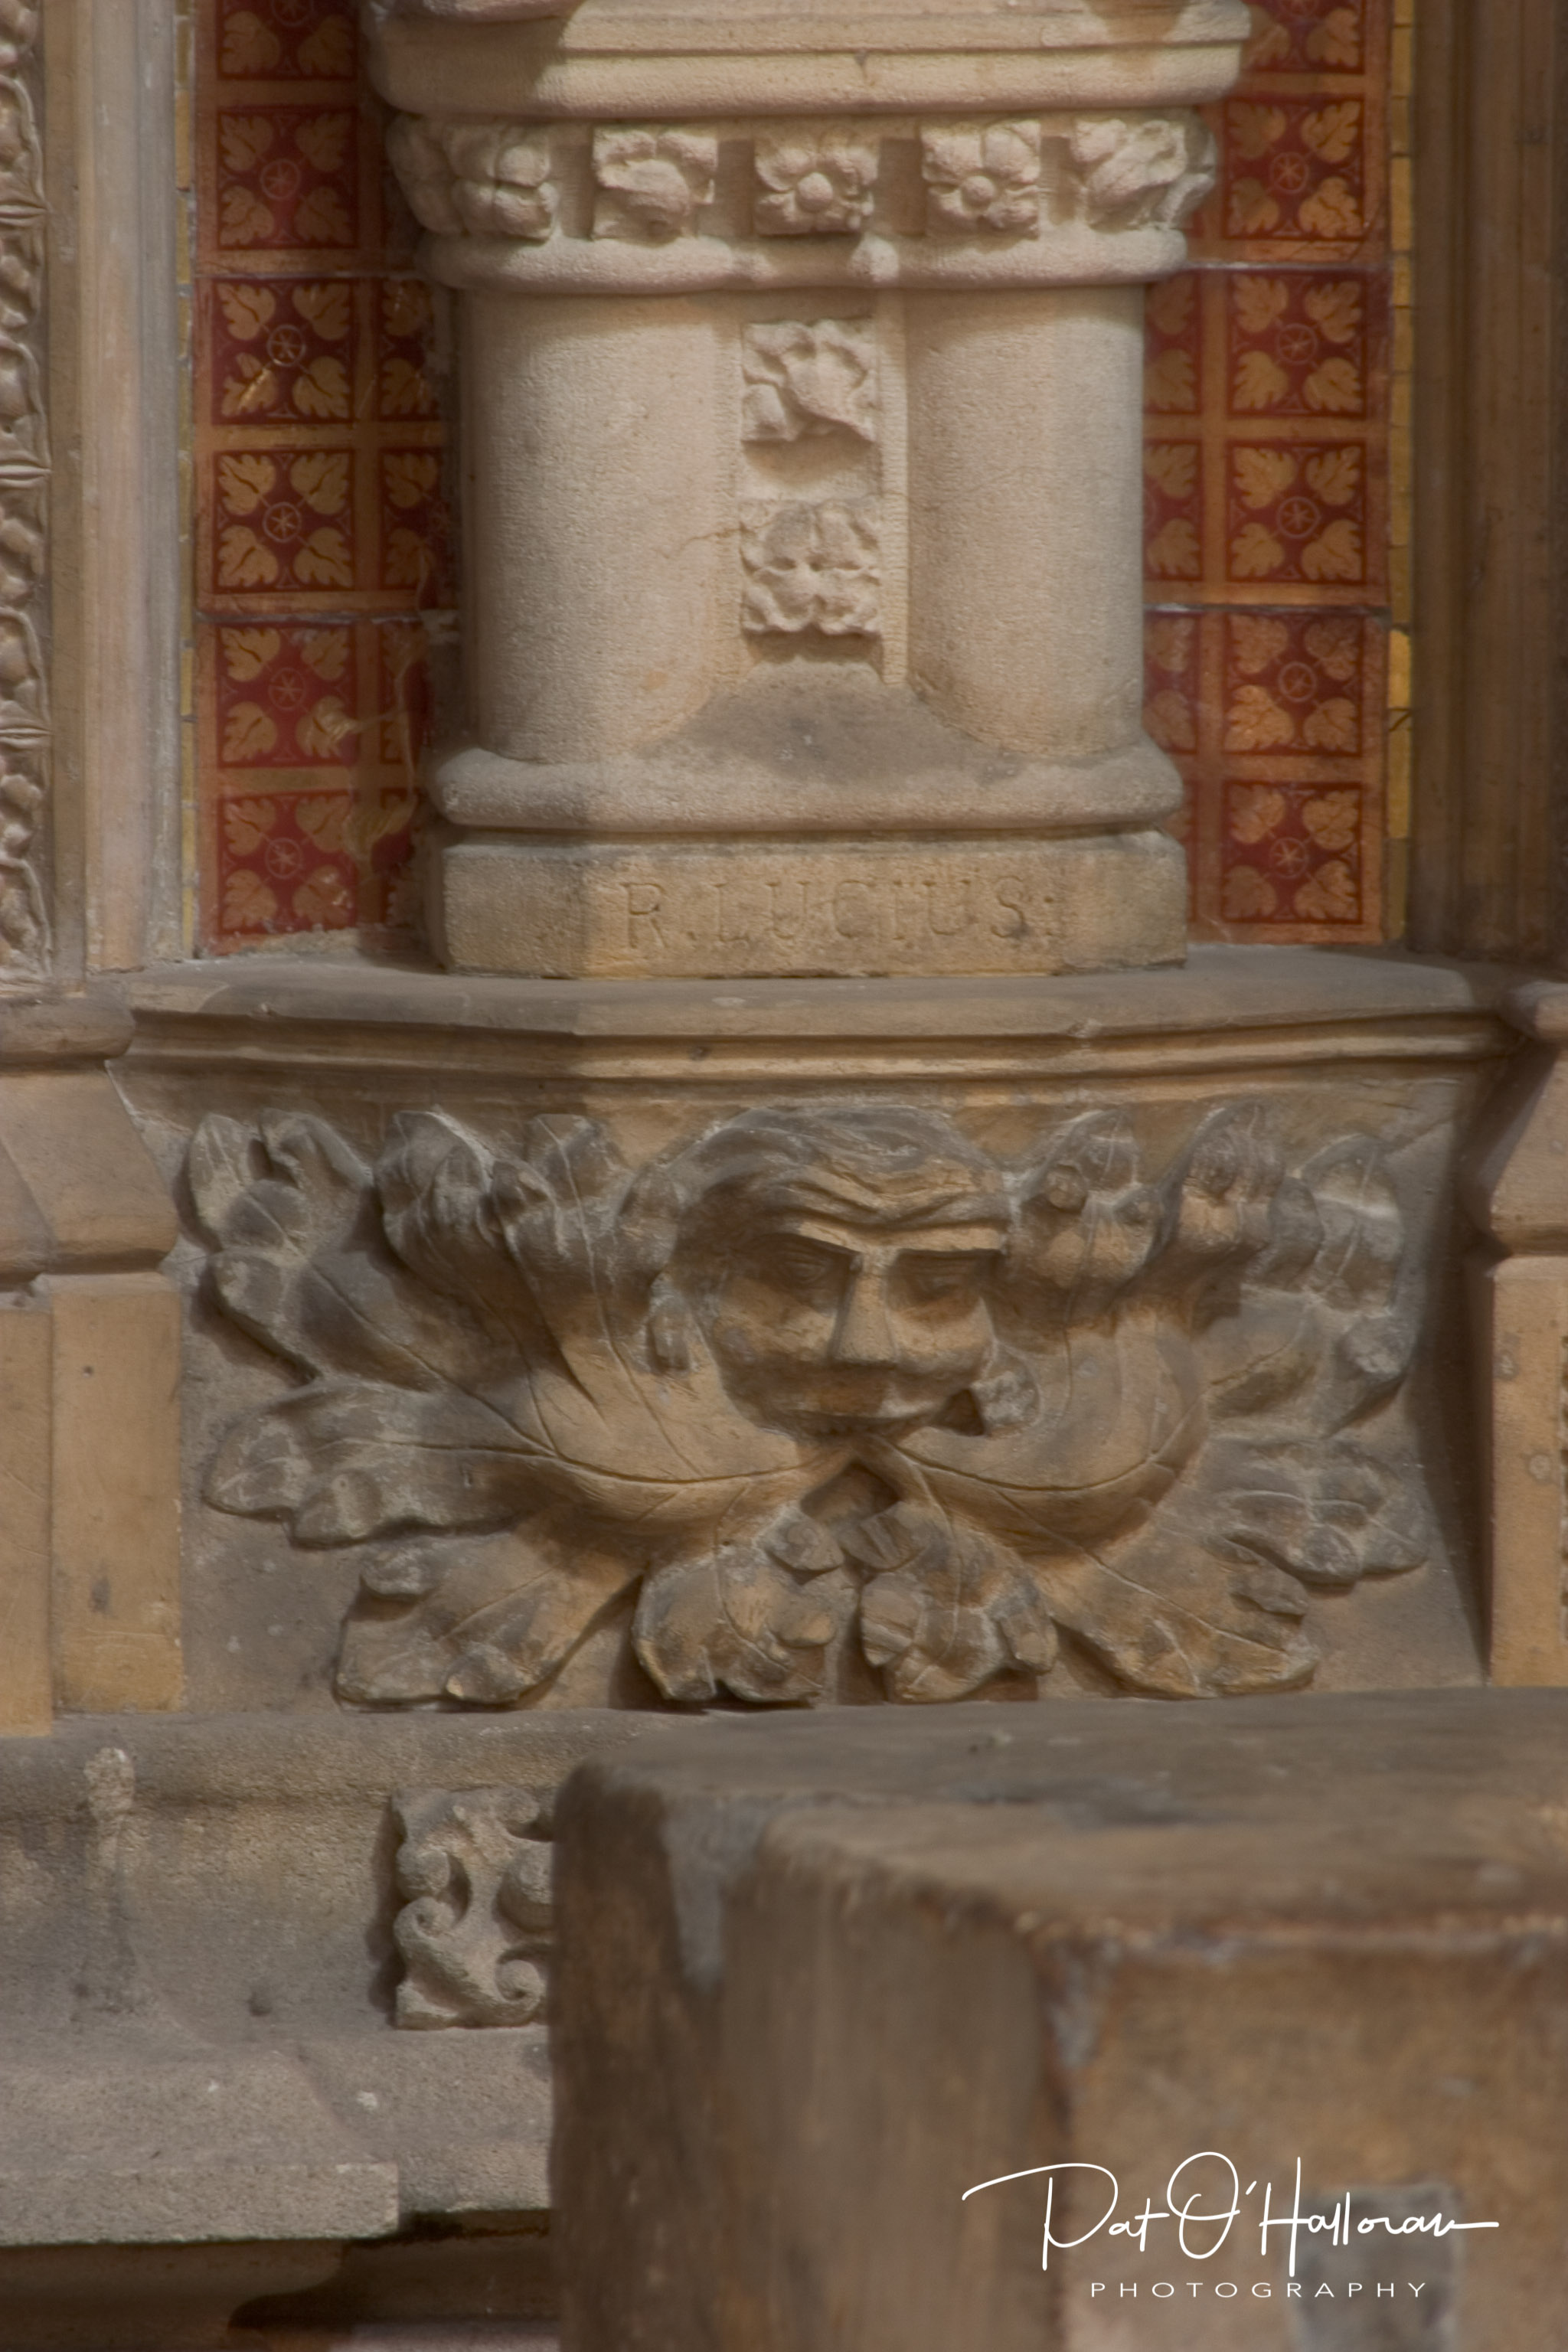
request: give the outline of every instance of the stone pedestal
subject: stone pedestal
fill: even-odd
[[[1180,803],[1176,775],[1141,730],[1142,287],[1182,264],[1181,221],[1212,184],[1211,139],[1191,111],[1235,78],[1246,19],[1223,0],[1152,23],[1142,8],[717,7],[663,12],[593,0],[545,26],[521,7],[416,5],[382,13],[377,76],[400,114],[392,152],[427,236],[424,266],[462,297],[470,740],[437,761],[432,790],[449,828],[432,861],[432,935],[455,967],[567,977],[1046,972],[1179,961],[1185,917],[1181,855],[1158,827]]]
[[[1293,1710],[1248,1703],[1200,1714],[1084,1706],[1067,1718],[963,1708],[940,1718],[710,1724],[582,1770],[557,1812],[562,1989],[554,2035],[564,2323],[575,2352],[816,2352],[827,2341],[870,2352],[1343,2352],[1368,2346],[1500,2352],[1550,2339],[1561,2302],[1565,2164],[1554,2117],[1568,2089],[1568,1856],[1561,1797],[1568,1703],[1557,1693],[1336,1698]]]

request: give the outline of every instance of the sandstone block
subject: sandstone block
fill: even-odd
[[[1568,2087],[1568,1858],[1559,1768],[1568,1703],[1553,1693],[1351,1697],[1177,1716],[1153,1708],[958,1709],[942,1718],[701,1724],[645,1760],[588,1765],[560,1804],[557,2193],[562,2208],[565,2332],[579,2350],[944,2352],[960,2342],[998,2352],[1282,2352],[1379,2345],[1503,2352],[1550,2340],[1560,2302],[1567,2168],[1555,2119]]]
[[[44,1284],[53,1320],[54,1631],[58,1698],[66,1710],[103,1711],[177,1707],[181,1696],[179,1499],[180,1300],[161,1275],[52,1277]]]

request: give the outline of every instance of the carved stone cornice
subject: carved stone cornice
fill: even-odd
[[[450,287],[543,294],[774,292],[796,288],[932,290],[1150,280],[1181,267],[1185,250],[1180,225],[1214,186],[1215,142],[1198,116],[1187,111],[973,118],[846,118],[595,127],[399,116],[390,149],[409,203],[430,236],[423,259],[430,273]]]
[[[829,110],[892,111],[957,105],[989,112],[1022,109],[1205,104],[1233,83],[1250,24],[1240,0],[1068,0],[1068,5],[922,5],[922,0],[845,0],[845,5],[781,5],[781,0],[742,0],[723,9],[654,0],[587,0],[542,10],[535,0],[370,0],[378,81],[395,106],[447,113],[517,111],[561,117]]]

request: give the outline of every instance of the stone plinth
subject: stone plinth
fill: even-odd
[[[554,2034],[564,2333],[578,2352],[817,2352],[828,2341],[865,2351],[1328,2352],[1372,2345],[1498,2352],[1551,2339],[1561,2298],[1566,2168],[1556,2119],[1568,2089],[1568,1859],[1562,1765],[1568,1705],[1557,1693],[1336,1698],[1287,1711],[1248,1702],[1196,1716],[1089,1705],[1057,1717],[962,1708],[942,1718],[710,1724],[581,1771],[557,1811],[562,1991]],[[1320,2225],[1297,2236],[1259,2225],[1296,2206]]]
[[[1159,828],[1180,803],[1177,777],[1141,730],[1142,287],[1183,261],[1182,220],[1213,184],[1212,141],[1194,112],[1235,77],[1247,23],[1239,8],[884,8],[639,7],[593,0],[557,19],[516,5],[379,10],[379,82],[400,113],[392,151],[426,236],[425,268],[462,297],[469,740],[437,761],[431,788],[449,829],[432,857],[431,924],[440,953],[455,967],[561,977],[1053,972],[1179,961],[1184,923],[1181,856]]]

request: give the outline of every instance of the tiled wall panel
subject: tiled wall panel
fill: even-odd
[[[1219,187],[1193,228],[1194,268],[1150,296],[1145,441],[1148,726],[1184,772],[1194,929],[1208,937],[1353,942],[1383,940],[1399,914],[1388,877],[1390,707],[1406,675],[1401,519],[1391,498],[1391,452],[1408,314],[1399,318],[1396,103],[1392,0],[1261,0],[1245,83],[1212,117],[1223,159]]]
[[[381,110],[364,83],[352,0],[199,0],[196,51],[193,459],[197,947],[210,952],[253,947],[310,932],[358,930],[372,939],[405,929],[418,761],[428,723],[428,646],[456,600],[443,422],[445,318],[412,268],[412,228],[384,163]]]
[[[1213,938],[1367,941],[1399,928],[1387,839],[1407,830],[1409,730],[1404,573],[1408,225],[1400,200],[1408,0],[1262,0],[1245,85],[1212,115],[1224,162],[1220,187],[1194,228],[1194,268],[1151,296],[1146,446],[1149,726],[1183,769],[1194,929]],[[393,935],[405,924],[418,758],[428,730],[428,661],[456,594],[444,429],[446,321],[412,270],[411,227],[384,166],[381,111],[364,82],[351,0],[196,0],[194,477],[196,945],[223,952],[325,929]]]

